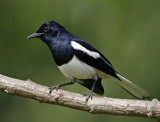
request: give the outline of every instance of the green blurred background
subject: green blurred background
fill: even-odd
[[[159,82],[160,76],[159,74],[160,70],[160,13],[160,0],[150,0],[87,0],[75,1],[77,0],[31,0],[1,0],[0,4],[0,74],[20,79],[30,79],[37,83],[48,86],[52,86],[69,81],[60,72],[57,68],[53,60],[50,52],[47,46],[38,39],[27,40],[26,37],[30,34],[34,33],[43,22],[50,20],[54,20],[65,26],[70,32],[77,36],[86,40],[94,46],[106,56],[112,63],[116,70],[124,76],[148,91],[153,98],[160,99],[160,80]],[[54,121],[67,122],[65,121],[74,122],[86,122],[91,121],[93,122],[102,121],[114,122],[112,121],[127,122],[144,122],[157,121],[149,119],[137,117],[127,117],[107,115],[93,115],[86,112],[49,104],[43,104],[33,100],[15,96],[13,96],[0,92],[0,122],[49,122]],[[135,99],[113,82],[107,80],[103,80],[103,85],[105,89],[105,96],[110,97]],[[78,84],[74,84],[76,85],[63,87],[63,89],[79,93],[89,92],[90,91]]]

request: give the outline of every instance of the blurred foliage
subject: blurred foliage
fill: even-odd
[[[54,20],[65,26],[70,32],[77,36],[86,40],[102,52],[110,60],[117,71],[135,83],[144,88],[149,92],[152,97],[160,99],[159,93],[160,65],[159,44],[160,46],[160,1],[156,0],[152,1],[148,0],[136,0],[132,1],[126,0],[83,0],[79,1],[71,0],[29,0],[25,1],[19,0],[0,0],[0,13],[1,17],[0,22],[0,73],[8,76],[26,80],[28,78],[40,84],[50,86],[51,86],[69,81],[60,72],[57,68],[53,60],[50,52],[47,46],[38,39],[27,40],[26,38],[29,34],[34,33],[43,22],[50,20]],[[40,122],[59,121],[64,122],[68,121],[73,122],[86,122],[90,121],[94,122],[101,121],[106,121],[110,122],[114,121],[127,122],[143,122],[156,121],[150,119],[135,117],[127,117],[107,115],[93,115],[86,112],[71,109],[59,106],[55,106],[47,104],[43,104],[33,100],[10,95],[0,92],[0,122]],[[105,96],[111,97],[135,99],[113,82],[107,80],[103,80],[103,84],[105,89]],[[87,89],[77,84],[70,86],[62,88],[67,90],[80,93],[89,92]]]

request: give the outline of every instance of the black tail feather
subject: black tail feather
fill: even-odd
[[[94,92],[100,95],[103,95],[104,93],[104,89],[101,83],[101,79],[102,80],[100,77],[96,83],[94,90]],[[86,87],[91,90],[93,85],[94,80],[92,79],[84,79],[80,80],[80,82],[77,82],[80,84],[84,86],[85,87]]]

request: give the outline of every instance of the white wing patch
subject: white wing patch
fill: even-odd
[[[89,50],[84,47],[80,44],[74,41],[71,41],[71,45],[75,50],[79,50],[84,52],[90,56],[96,59],[99,58],[100,58],[100,57],[99,53],[92,51]]]

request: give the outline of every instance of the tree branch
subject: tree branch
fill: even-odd
[[[60,89],[57,91],[54,90],[51,95],[47,94],[49,93],[48,87],[37,84],[29,80],[26,81],[12,78],[2,75],[0,75],[0,90],[5,92],[9,94],[20,96],[33,99],[44,103],[55,104],[75,109],[89,112],[95,114],[110,114],[115,115],[134,116],[138,116],[150,118],[155,118],[159,120],[160,120],[160,102],[156,99],[151,100],[153,101],[134,100],[124,99],[119,99],[103,97],[98,97],[94,96],[92,100],[89,100],[86,104],[85,101],[86,97],[82,97],[82,95],[80,94],[70,92],[66,91]]]

